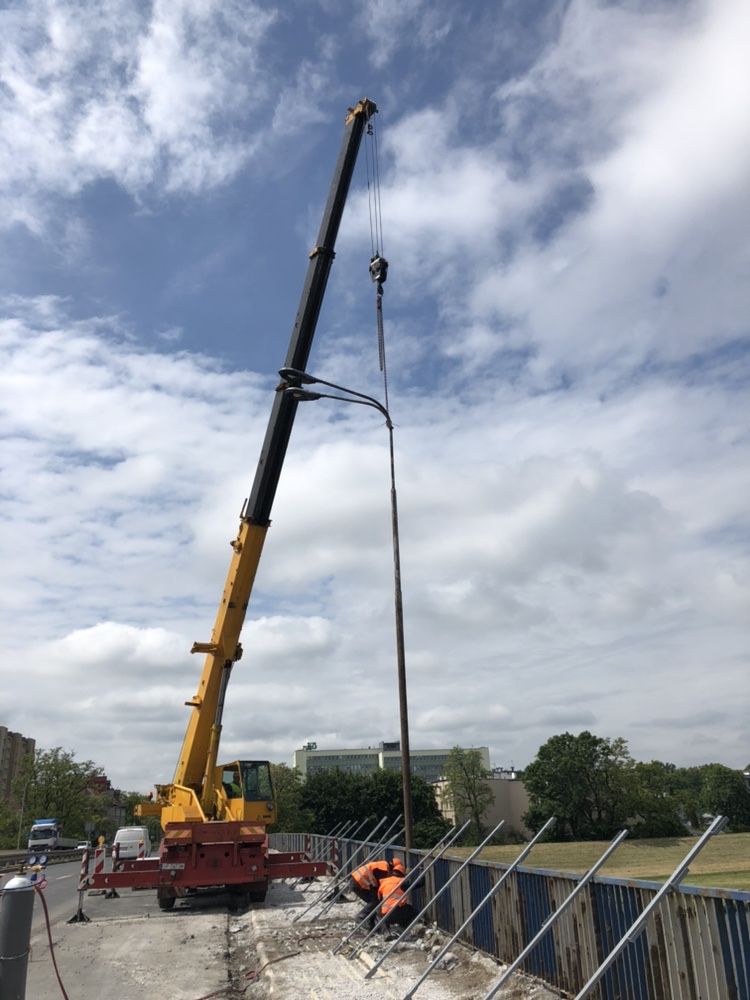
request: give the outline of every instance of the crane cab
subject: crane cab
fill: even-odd
[[[243,760],[217,766],[215,783],[217,798],[217,813],[225,819],[249,821],[264,826],[273,824],[276,820],[276,808],[269,761]]]

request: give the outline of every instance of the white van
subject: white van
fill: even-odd
[[[149,856],[151,852],[151,844],[147,828],[143,826],[118,828],[112,844],[119,846],[119,858],[123,860]]]

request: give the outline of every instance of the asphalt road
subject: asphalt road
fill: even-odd
[[[78,895],[77,886],[80,869],[80,862],[50,865],[46,870],[47,886],[43,891],[48,910],[51,927],[67,922],[78,910]],[[148,914],[155,915],[159,912],[154,891],[133,892],[128,890],[122,892],[118,899],[107,900],[100,896],[83,895],[83,913],[100,918],[111,914],[116,906],[118,917],[136,917]],[[31,946],[46,944],[48,938],[43,903],[36,897],[33,912]],[[13,872],[0,876],[0,889],[12,876]]]
[[[120,1000],[143,1000],[157,996],[177,1000],[199,1000],[215,994],[223,996],[229,982],[227,954],[227,928],[229,920],[225,901],[206,901],[200,909],[176,907],[170,914],[159,911],[154,890],[120,892],[119,898],[107,899],[102,895],[82,895],[83,910],[90,922],[69,924],[68,920],[77,912],[80,862],[49,865],[44,898],[49,912],[54,955],[59,970],[55,971],[41,899],[35,896],[26,991],[27,1000],[62,1000],[58,971],[69,1000],[100,1000],[104,997],[116,997]],[[11,875],[0,876],[1,888]]]
[[[46,870],[47,887],[43,890],[49,913],[50,921],[52,926],[71,917],[77,908],[77,894],[76,889],[80,868],[80,863],[67,863],[49,866]],[[41,940],[40,935],[47,941],[47,934],[42,903],[40,899],[36,897],[34,907],[32,925],[32,946]]]
[[[44,892],[49,912],[51,925],[66,920],[77,910],[77,894],[75,890],[80,869],[80,862],[51,865],[46,870],[47,886]],[[42,932],[46,935],[46,927],[42,902],[36,896],[34,906],[32,924],[32,938],[36,937]],[[16,871],[0,874],[0,889],[16,875]]]

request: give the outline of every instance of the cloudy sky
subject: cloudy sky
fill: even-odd
[[[202,663],[189,646],[209,639],[243,499],[247,497],[349,105],[366,95],[377,102],[384,252],[391,265],[385,296],[390,405],[395,424],[412,746],[489,745],[493,764],[524,766],[549,736],[568,730],[626,737],[636,758],[744,766],[750,759],[748,735],[750,262],[750,8],[744,0],[509,0],[464,5],[454,0],[257,0],[11,0],[0,14],[0,549],[5,669],[0,724],[100,764],[116,786],[144,791],[172,775]],[[301,404],[227,702],[222,755],[287,760],[308,739],[325,748],[366,745],[398,737],[386,430],[374,411],[324,402]],[[309,369],[334,381],[382,396],[368,267],[371,247],[365,160],[360,157]]]

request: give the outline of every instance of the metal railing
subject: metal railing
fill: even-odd
[[[588,982],[661,891],[663,884],[598,876],[591,879],[553,922],[549,918],[565,904],[581,880],[577,875],[556,871],[517,866],[490,901],[468,925],[459,940],[485,952],[506,964],[512,964],[547,922],[549,930],[525,956],[520,969],[575,997]],[[750,892],[675,886],[658,900],[638,937],[627,944],[588,995],[596,1000],[750,1000]],[[509,865],[472,861],[425,915],[451,937],[499,881]],[[414,892],[414,905],[418,910],[447,883],[463,864],[463,859],[441,857]],[[272,836],[273,845],[283,850],[302,850],[305,834],[277,834]],[[341,841],[338,846],[343,863],[356,845]],[[425,852],[412,851],[406,867],[412,867]]]
[[[0,874],[21,870],[31,855],[45,853],[49,864],[69,863],[75,861],[80,861],[82,854],[82,850],[71,849],[71,850],[48,852],[32,852],[28,851],[8,853],[0,856]]]

